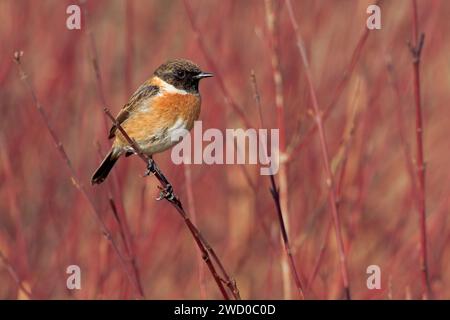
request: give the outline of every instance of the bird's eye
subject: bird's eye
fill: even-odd
[[[183,70],[178,70],[176,73],[177,78],[180,79],[184,79],[186,75],[186,72]]]

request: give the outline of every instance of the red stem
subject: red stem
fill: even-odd
[[[316,123],[319,135],[322,157],[326,178],[326,184],[328,188],[328,198],[335,229],[341,273],[345,294],[347,299],[351,299],[346,258],[344,244],[340,226],[340,219],[338,214],[336,193],[329,161],[329,154],[323,123],[323,114],[319,107],[317,98],[313,83],[310,69],[300,32],[295,18],[290,0],[286,0],[286,4],[288,9],[290,20],[297,38],[297,46],[304,66],[313,107],[313,117]]]
[[[277,206],[281,206],[277,210],[282,234],[282,238],[287,254],[287,261],[282,258],[281,263],[283,286],[285,299],[289,299],[291,294],[289,276],[285,267],[288,262],[293,274],[300,298],[304,299],[303,291],[293,259],[290,248],[287,235],[289,231],[290,222],[289,218],[288,201],[288,180],[287,173],[286,150],[285,109],[283,90],[283,79],[280,68],[278,25],[279,7],[277,3],[270,0],[266,0],[265,4],[266,14],[266,22],[268,30],[268,40],[270,53],[272,73],[275,90],[276,125],[279,130],[279,138],[280,160],[278,177],[279,185],[279,190],[277,190],[273,176],[271,175],[272,190],[271,190]]]
[[[28,299],[33,299],[33,297],[32,292],[25,287],[22,280],[20,278],[18,274],[12,265],[9,261],[4,255],[0,249],[0,262],[2,262],[6,268],[8,272],[15,282],[20,290],[26,295]]]
[[[341,95],[344,90],[346,85],[349,81],[358,61],[360,57],[365,44],[370,33],[370,30],[365,26],[363,31],[353,51],[351,59],[347,67],[344,72],[342,77],[336,87],[329,104],[325,108],[323,116],[324,123],[328,118],[335,105],[336,105]],[[307,131],[304,135],[304,138],[295,145],[288,146],[288,153],[289,159],[293,159],[302,149],[307,143],[313,140],[312,137],[316,132],[318,127],[316,125],[312,125]],[[374,4],[379,5],[382,1],[382,0],[377,0]]]
[[[224,299],[229,300],[229,296],[223,285],[224,282],[232,293],[235,299],[241,299],[235,281],[231,279],[222,264],[215,252],[196,227],[189,218],[184,209],[180,200],[174,194],[172,198],[162,197],[172,204],[184,220],[185,223],[192,235],[197,245],[201,252],[203,259],[207,265],[216,283],[224,298]],[[106,114],[141,159],[148,165],[150,158],[143,153],[139,146],[126,132],[106,107],[104,110]],[[170,184],[162,172],[158,169],[153,173],[165,190]],[[215,261],[222,273],[223,278],[219,276],[212,262],[211,258]]]
[[[290,270],[296,286],[299,295],[301,299],[305,299],[304,298],[303,286],[296,267],[292,253],[287,230],[284,220],[280,200],[280,196],[273,174],[269,176],[271,185],[271,189],[270,189],[276,208],[278,221],[280,226],[281,233],[281,237],[284,245],[284,249],[289,263]],[[254,94],[254,96],[258,110],[260,127],[262,128],[264,127],[262,113],[261,100],[254,72],[252,70],[251,77]],[[262,145],[263,150],[263,154],[267,154],[267,151],[265,145]]]
[[[119,182],[116,173],[113,173],[112,185],[118,200],[117,202],[118,208],[116,212],[120,229],[124,237],[125,251],[127,258],[130,262],[134,277],[138,287],[140,297],[144,297],[144,293],[140,278],[135,255],[134,245],[128,222],[124,213],[124,208],[121,197],[121,186]],[[88,11],[85,3],[82,3],[85,16],[85,21],[87,33],[89,37],[89,41],[93,68],[95,74],[97,86],[97,90],[101,105],[106,106],[107,104],[106,97],[103,88],[103,83],[100,70],[97,48],[94,35],[89,26]],[[132,15],[132,7],[127,0],[127,44],[126,42],[127,50],[126,70],[125,74],[128,76],[127,81],[127,85],[130,85],[131,73],[131,36],[129,35],[131,27],[130,15]],[[109,129],[106,116],[103,117],[104,133],[108,132]]]
[[[214,73],[222,93],[225,98],[225,102],[231,106],[231,107],[238,116],[243,123],[245,127],[250,128],[251,125],[243,110],[239,107],[235,101],[229,93],[223,81],[223,78],[214,61],[211,57],[207,50],[204,42],[200,32],[195,21],[192,9],[188,1],[189,0],[184,0],[183,2],[186,10],[187,16],[194,34],[195,38],[198,43],[199,47],[203,54],[207,63],[211,69],[212,72]]]
[[[123,256],[109,230],[102,219],[100,214],[86,190],[83,184],[81,184],[79,179],[66,152],[64,147],[53,128],[51,124],[48,116],[38,99],[33,86],[29,80],[27,75],[22,66],[21,59],[22,52],[16,52],[14,59],[18,67],[21,79],[25,84],[31,95],[36,108],[44,123],[61,157],[66,164],[69,170],[71,179],[77,190],[79,190],[90,206],[94,217],[98,224],[104,237],[106,238],[113,248],[129,280],[133,285],[136,292],[139,297],[142,297],[139,290],[137,279],[130,274],[126,260]]]
[[[426,220],[426,207],[425,184],[425,167],[423,147],[423,121],[421,101],[420,82],[420,64],[421,54],[424,42],[424,36],[423,32],[419,37],[418,24],[418,15],[417,2],[416,0],[412,0],[412,31],[413,37],[412,44],[410,44],[410,50],[412,55],[413,65],[414,89],[414,94],[416,118],[416,144],[417,148],[416,153],[416,170],[418,179],[419,210],[420,246],[420,264],[422,288],[423,297],[427,298],[431,291],[429,280],[429,276],[427,258],[427,243]]]

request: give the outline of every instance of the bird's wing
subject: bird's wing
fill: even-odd
[[[139,87],[137,91],[133,94],[127,104],[124,105],[124,106],[117,116],[116,121],[121,124],[128,119],[133,112],[142,102],[150,97],[155,96],[159,91],[159,87],[154,85],[150,85],[147,83],[145,83]],[[114,137],[117,128],[114,124],[110,129],[109,136],[110,139]]]

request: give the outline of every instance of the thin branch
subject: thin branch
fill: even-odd
[[[348,120],[341,145],[332,163],[336,160],[335,170],[335,176],[337,176],[338,167],[341,162],[336,191],[337,202],[336,203],[338,211],[341,204],[342,192],[342,188],[346,172],[350,149],[355,134],[360,111],[360,107],[358,106],[359,86],[359,82],[352,103],[353,109],[350,120]],[[317,275],[323,259],[333,224],[333,219],[330,218],[327,225],[326,233],[321,246],[319,250],[319,254],[317,258],[311,275],[308,279],[305,290],[307,292],[311,287]]]
[[[406,132],[404,120],[404,115],[402,105],[402,100],[401,91],[399,86],[398,81],[395,76],[395,72],[393,64],[390,62],[387,63],[387,69],[389,76],[389,80],[388,82],[392,88],[395,94],[395,104],[397,128],[406,164],[406,168],[408,172],[411,183],[411,191],[413,199],[416,201],[416,205],[419,212],[420,212],[420,203],[417,184],[417,178],[415,174],[415,167],[413,158],[410,146],[408,143],[407,138],[405,132]]]
[[[325,111],[323,113],[323,123],[327,120],[338,101],[346,86],[349,81],[358,61],[360,57],[365,44],[366,44],[370,31],[365,25],[364,29],[353,51],[352,56],[344,72],[335,89],[329,104],[325,107]],[[318,127],[316,125],[312,125],[306,132],[301,140],[295,139],[296,143],[288,146],[287,152],[289,159],[293,159],[303,148],[306,144],[313,140],[312,137],[317,131]],[[383,0],[377,0],[374,4],[379,6],[382,1]]]
[[[319,106],[306,53],[303,42],[296,19],[295,18],[290,0],[286,0],[286,4],[288,9],[290,20],[296,36],[296,42],[304,67],[313,106],[313,117],[316,124],[319,135],[322,157],[326,178],[326,184],[328,188],[328,199],[335,230],[337,245],[338,243],[338,251],[342,280],[345,293],[347,299],[351,299],[346,258],[343,238],[341,232],[340,220],[337,207],[337,197],[330,165],[328,148],[325,133],[323,122],[323,114]]]
[[[125,251],[127,255],[127,259],[128,259],[130,263],[138,286],[139,292],[142,297],[146,297],[145,296],[142,284],[140,280],[140,273],[138,267],[133,243],[131,241],[131,235],[130,235],[127,227],[125,226],[123,221],[125,214],[118,209],[115,202],[113,197],[111,195],[109,198],[109,203],[112,210],[115,218],[119,227],[120,234],[125,247]]]
[[[126,255],[132,266],[132,271],[138,285],[140,295],[144,298],[144,293],[140,278],[135,252],[135,248],[127,219],[124,212],[124,208],[121,196],[121,186],[118,182],[118,178],[115,172],[112,173],[113,178],[110,183],[111,188],[115,193],[117,200],[118,210],[116,211],[117,217],[116,221],[118,222],[124,242]],[[89,20],[89,16],[86,3],[80,3],[83,7],[87,34],[89,38],[89,45],[92,64],[96,80],[98,97],[102,106],[108,105],[106,99],[103,87],[103,83],[101,74],[97,48],[94,35],[90,27]],[[129,24],[131,24],[130,18],[129,16],[132,12],[131,4],[127,4],[127,29],[126,36],[130,43],[127,42],[127,48],[126,75],[131,77],[130,62],[131,39],[129,36]],[[103,117],[104,132],[107,133],[109,129],[106,116]],[[129,80],[127,77],[127,85],[130,85]]]
[[[320,268],[321,264],[322,264],[324,255],[327,248],[327,243],[328,243],[333,224],[333,220],[331,219],[330,219],[327,224],[326,232],[321,246],[315,263],[311,275],[307,280],[306,286],[305,288],[305,292],[308,293],[312,287],[312,286]]]
[[[431,289],[429,279],[429,274],[427,258],[427,243],[426,220],[426,201],[425,178],[425,167],[423,145],[423,122],[420,87],[420,66],[421,54],[424,43],[425,35],[422,33],[419,38],[418,16],[417,1],[412,0],[412,31],[413,39],[409,46],[413,61],[414,92],[416,119],[416,143],[417,147],[416,154],[416,168],[419,191],[419,210],[420,244],[420,265],[423,297],[426,298],[431,294]]]
[[[211,57],[207,50],[201,34],[196,23],[193,12],[188,0],[183,1],[185,7],[186,13],[196,40],[204,56],[207,63],[211,69],[212,72],[214,73],[220,88],[227,104],[231,106],[235,113],[241,120],[245,127],[250,128],[251,124],[245,114],[243,110],[238,105],[229,93],[227,88],[224,83],[223,78],[217,66],[214,61]]]
[[[281,217],[283,221],[282,228],[286,228],[286,236],[289,229],[290,223],[288,205],[288,185],[286,155],[286,141],[285,118],[284,108],[285,109],[283,90],[283,80],[280,68],[280,61],[278,44],[279,40],[278,33],[278,20],[279,10],[278,3],[271,0],[266,0],[265,5],[266,23],[268,30],[268,41],[270,50],[271,63],[273,80],[275,88],[275,99],[276,123],[279,130],[279,146],[280,150],[279,179],[279,192],[277,191],[277,195],[280,206],[280,211],[283,216]],[[284,294],[285,299],[289,299],[291,295],[291,290],[286,260],[289,256],[281,259],[281,266]],[[299,287],[300,296],[303,297],[302,289]]]
[[[273,174],[269,175],[271,186],[270,191],[276,207],[277,217],[279,222],[281,233],[281,237],[283,241],[285,252],[289,262],[290,269],[300,297],[302,299],[304,299],[303,286],[296,268],[289,241],[288,233],[285,224],[284,220],[280,201],[280,197]],[[258,110],[259,117],[260,127],[263,128],[263,122],[261,102],[260,94],[258,88],[256,80],[256,76],[253,69],[251,75],[251,80],[255,99]],[[264,148],[263,154],[267,155],[267,150],[263,144],[260,145]]]
[[[136,142],[132,139],[129,136],[106,107],[104,111],[135,152],[147,165],[152,164],[154,169],[151,171],[161,184],[161,193],[159,199],[165,199],[178,211],[192,235],[197,245],[201,252],[203,259],[207,265],[219,289],[226,300],[229,300],[229,296],[223,285],[224,282],[230,290],[235,299],[240,299],[239,293],[235,281],[230,278],[224,268],[221,262],[210,245],[204,238],[200,232],[190,219],[186,213],[179,198],[172,192],[167,191],[172,188],[168,180],[152,159],[143,153]],[[222,273],[222,277],[219,276],[213,264],[212,259],[217,264]]]
[[[90,28],[89,19],[89,13],[87,7],[86,1],[79,0],[79,4],[82,6],[83,10],[85,24],[88,37],[90,53],[91,62],[93,67],[96,79],[98,97],[102,105],[107,105],[105,95],[103,89],[103,82],[100,70],[97,49],[94,34]],[[103,125],[105,133],[108,132],[108,126],[106,117],[103,117]]]
[[[124,13],[126,26],[124,34],[125,38],[124,40],[125,46],[125,52],[124,75],[125,75],[124,80],[126,89],[128,94],[131,94],[132,90],[132,85],[133,73],[132,75],[133,67],[133,55],[134,51],[133,40],[133,35],[135,34],[133,21],[135,21],[134,6],[134,1],[125,1],[125,8]]]
[[[202,52],[209,67],[214,74],[225,101],[226,104],[230,106],[242,122],[246,128],[252,127],[250,122],[244,111],[242,109],[236,102],[233,97],[229,92],[226,86],[225,86],[223,78],[216,64],[209,53],[203,40],[202,34],[199,30],[195,20],[193,12],[188,0],[183,0],[187,16],[189,21],[196,40],[197,40],[199,47]],[[245,166],[239,166],[239,167],[243,173],[246,180],[250,187],[254,190],[256,189],[256,186],[251,179],[249,174],[247,171]]]
[[[279,191],[276,185],[273,175],[269,175],[270,179],[271,185],[270,191],[274,200],[281,230],[281,233],[286,253],[289,262],[292,275],[293,275],[296,286],[301,299],[304,299],[303,286],[297,271],[293,257],[285,225],[281,208]]]
[[[21,291],[26,295],[28,299],[33,299],[33,295],[32,294],[23,284],[14,268],[9,261],[4,255],[2,251],[0,249],[0,262],[2,262],[5,267],[10,275],[13,279]]]
[[[225,299],[229,299],[228,295],[223,287],[222,282],[225,282],[232,292],[236,299],[240,298],[238,290],[234,281],[230,279],[217,256],[213,250],[205,240],[186,214],[178,198],[174,197],[169,200],[165,195],[163,190],[160,198],[165,198],[171,202],[182,216],[193,236],[202,253],[203,258],[207,264],[221,292]],[[143,161],[147,164],[153,160],[142,153],[137,145],[126,133],[120,125],[118,125],[115,119],[106,107],[107,105],[102,84],[95,42],[92,32],[88,31],[90,38],[92,61],[98,85],[100,99],[106,114],[112,121],[120,131]],[[161,171],[156,167],[157,169],[154,174],[160,182],[165,191],[171,185]],[[220,267],[226,280],[222,280],[218,275],[209,257],[208,252]]]
[[[188,164],[184,164],[185,184],[188,203],[188,209],[192,218],[193,223],[196,223],[197,216],[196,211],[193,191],[192,180],[192,175],[191,168]],[[202,253],[198,252],[198,275],[200,291],[200,296],[202,299],[206,299],[207,293],[206,287],[205,278],[204,266],[201,260],[202,260],[201,254]]]
[[[118,258],[121,265],[134,288],[138,297],[142,297],[139,290],[139,286],[137,281],[130,273],[127,266],[126,260],[123,256],[109,230],[103,221],[99,212],[95,206],[92,200],[89,196],[84,186],[80,182],[62,143],[59,139],[51,124],[48,116],[38,99],[33,86],[29,80],[27,75],[23,68],[21,58],[24,52],[15,52],[14,59],[19,70],[21,80],[23,81],[30,93],[35,106],[45,125],[61,157],[66,164],[69,170],[72,183],[79,192],[80,192],[91,207],[91,212],[96,221],[99,226],[102,233],[112,247]]]

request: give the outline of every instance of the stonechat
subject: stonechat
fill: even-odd
[[[175,59],[167,62],[158,67],[151,78],[143,83],[124,106],[116,117],[117,121],[125,131],[138,145],[142,152],[150,157],[154,154],[167,150],[178,142],[171,139],[172,134],[182,129],[191,130],[195,121],[199,118],[201,103],[201,97],[199,91],[199,81],[204,78],[211,77],[212,73],[204,72],[193,62],[183,59]],[[92,176],[91,184],[99,184],[103,182],[118,159],[123,155],[128,156],[136,153],[118,129],[113,125],[109,134],[110,139],[115,138],[110,151]]]

